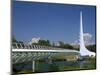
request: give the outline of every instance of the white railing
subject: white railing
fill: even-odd
[[[60,50],[64,48],[59,48],[47,46],[35,45],[26,44],[22,43],[13,43],[12,46],[13,49],[49,49],[56,50]]]

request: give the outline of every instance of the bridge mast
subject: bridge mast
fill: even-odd
[[[83,20],[82,10],[80,13],[80,55],[83,56],[95,56],[95,53],[88,50],[85,46],[83,33],[83,22],[82,18]]]

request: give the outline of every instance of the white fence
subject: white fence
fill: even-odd
[[[63,50],[63,48],[60,48],[48,46],[35,45],[31,45],[22,43],[13,43],[12,46],[13,49],[45,49],[43,50],[47,49],[50,50],[48,49],[55,50]]]

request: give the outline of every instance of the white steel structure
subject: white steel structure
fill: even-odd
[[[83,35],[83,23],[82,16],[82,12],[80,12],[80,55],[83,56],[91,56],[89,57],[93,56],[94,58],[95,54],[95,53],[88,50],[85,46]]]

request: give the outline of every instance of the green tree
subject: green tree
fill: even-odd
[[[51,46],[50,41],[48,40],[46,41],[48,46]]]
[[[47,46],[51,46],[50,42],[48,41],[50,40],[39,40],[38,44],[41,45]]]
[[[39,43],[32,43],[32,45],[39,45]]]
[[[55,43],[53,41],[52,46],[53,47],[55,47]]]
[[[64,48],[70,49],[74,49],[72,48],[74,47],[69,44],[66,44],[65,43]]]
[[[18,42],[13,34],[12,39],[12,41],[13,43]]]
[[[16,40],[15,36],[13,34],[12,39],[12,43],[23,43],[23,41],[20,41]]]
[[[95,52],[96,52],[96,45],[94,44],[95,45],[91,45],[85,46],[89,49],[88,50]]]
[[[60,46],[58,47],[68,49],[74,49],[72,48],[74,47],[69,44],[64,44],[64,42],[60,41],[59,42]]]
[[[60,41],[59,42],[60,47],[59,45],[59,47],[63,48],[64,46],[64,42]]]

